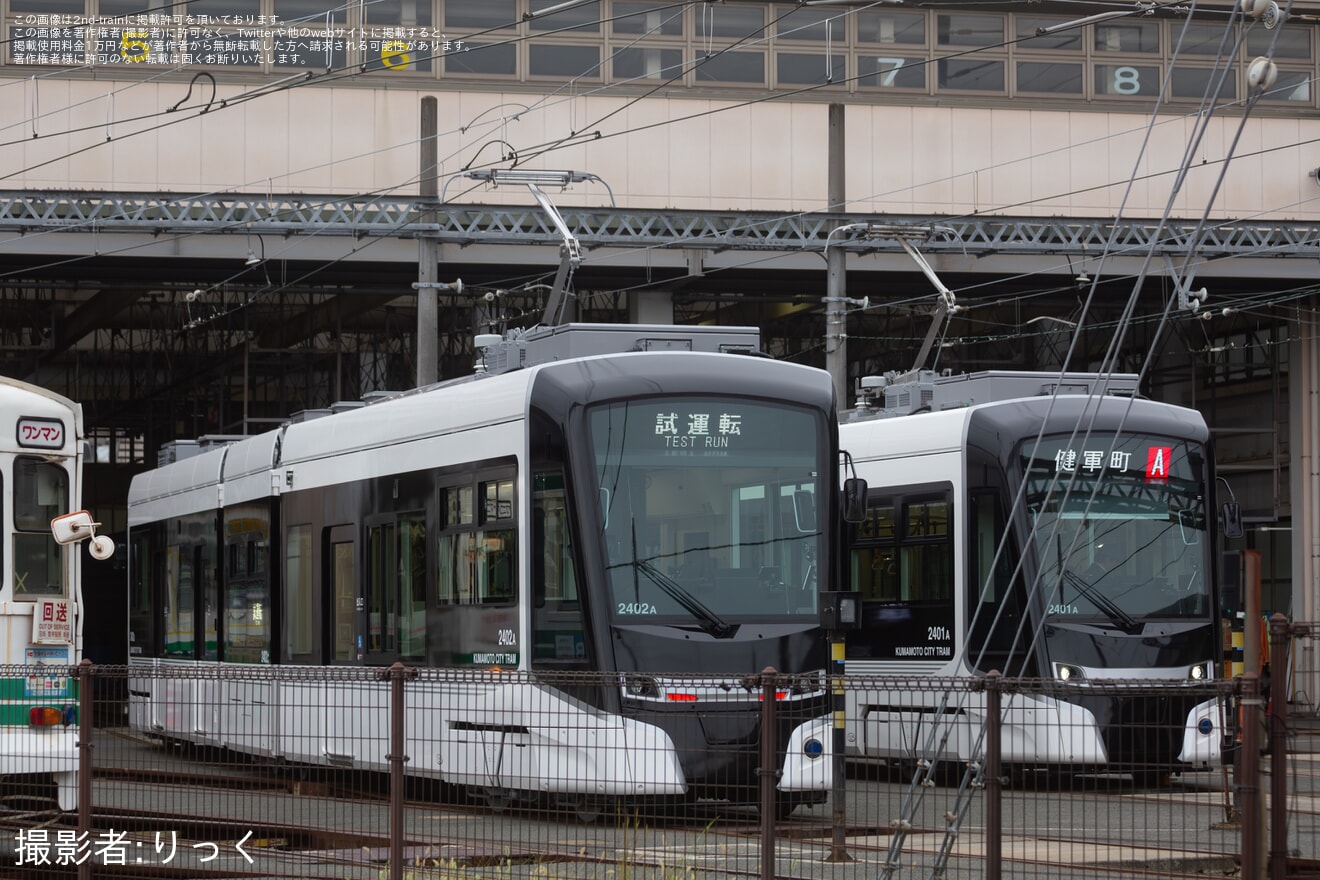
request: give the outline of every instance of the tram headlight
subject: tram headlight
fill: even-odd
[[[1053,663],[1056,680],[1057,679],[1064,682],[1081,680],[1085,678],[1084,673],[1080,667],[1062,663]]]
[[[810,737],[803,743],[803,753],[810,759],[819,759],[824,753],[825,749],[822,741],[814,737]]]
[[[625,688],[628,695],[641,698],[657,698],[660,693],[658,684],[654,679],[647,676],[631,675],[625,679]]]
[[[1189,669],[1188,676],[1189,680],[1196,682],[1210,680],[1212,668],[1210,662],[1205,662],[1194,665]]]
[[[820,673],[806,673],[792,678],[792,682],[790,690],[793,695],[798,696],[824,690],[824,683]]]

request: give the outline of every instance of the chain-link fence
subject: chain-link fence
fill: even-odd
[[[0,876],[158,877],[479,878],[551,877],[666,878],[751,876],[768,878],[1055,877],[1299,876],[1316,858],[1315,810],[1311,802],[1313,709],[1263,699],[1258,677],[1188,682],[1057,681],[860,676],[754,674],[683,676],[414,669],[223,666],[160,662],[130,667],[10,668],[3,675],[18,687],[8,731],[0,817],[10,841]],[[69,776],[70,765],[14,738],[70,745],[82,772]],[[1284,625],[1274,644],[1275,669],[1286,666],[1288,635],[1311,639],[1309,628]]]

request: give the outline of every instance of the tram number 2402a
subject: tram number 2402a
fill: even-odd
[[[652,604],[644,602],[620,602],[617,606],[617,613],[620,615],[654,615],[658,613],[656,606]]]

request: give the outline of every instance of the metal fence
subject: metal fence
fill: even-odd
[[[76,810],[58,810],[48,780],[5,776],[0,815],[11,844],[0,877],[297,877],[387,880],[483,878],[827,878],[1264,877],[1309,876],[1320,862],[1313,784],[1320,734],[1315,708],[1278,688],[1267,706],[1257,675],[1207,682],[1064,682],[1034,680],[784,676],[773,671],[697,677],[456,671],[405,668],[203,667],[180,662],[144,667],[7,668],[5,679],[28,682],[27,700],[61,709],[61,722],[28,737],[74,727],[80,764]],[[1136,752],[1121,768],[1096,762],[1080,751],[1074,764],[1033,759],[1042,743],[1083,743],[1086,732],[1066,727],[1088,717],[1042,707],[1089,702],[1114,707],[1106,746],[1185,739],[1181,706],[1215,706],[1215,760],[1169,773],[1166,754]],[[1274,670],[1293,669],[1291,643],[1314,638],[1312,628],[1277,620],[1271,655]],[[652,698],[654,709],[627,718],[597,709],[617,694]],[[708,786],[699,792],[673,785],[695,771]],[[862,761],[859,752],[882,740],[891,753]],[[43,770],[34,752],[24,769]]]

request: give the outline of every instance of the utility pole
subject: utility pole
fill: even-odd
[[[827,293],[825,299],[825,339],[826,369],[832,378],[837,405],[841,408],[848,406],[849,400],[847,383],[848,371],[846,336],[845,289],[846,254],[844,248],[827,246],[825,254],[827,263]],[[844,104],[830,104],[828,108],[827,197],[827,208],[830,213],[842,212],[846,204],[845,195]]]
[[[438,377],[438,291],[435,285],[438,272],[438,242],[430,227],[437,222],[436,211],[426,210],[421,213],[420,222],[426,228],[418,234],[419,252],[416,346],[417,358],[416,385],[420,387],[436,382]],[[420,125],[421,137],[420,141],[419,194],[422,201],[433,203],[438,202],[438,104],[435,96],[422,97]]]

